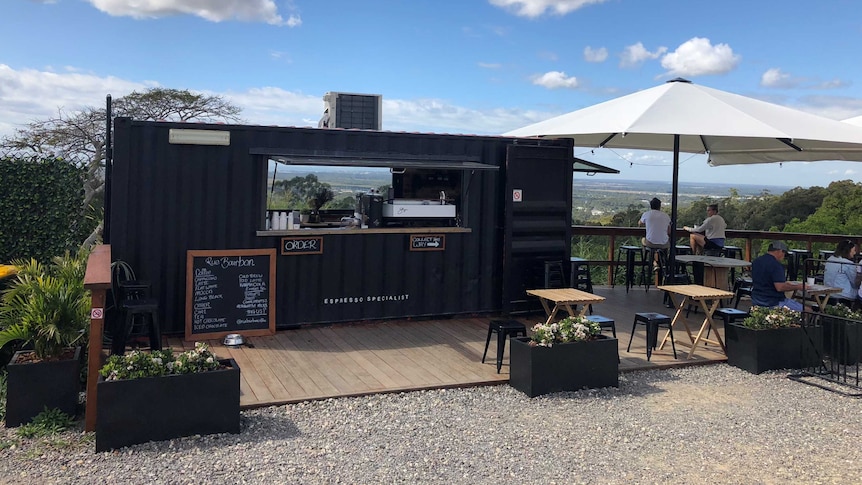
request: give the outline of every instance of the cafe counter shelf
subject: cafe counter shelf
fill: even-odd
[[[353,235],[376,234],[429,234],[452,233],[471,233],[473,229],[458,227],[403,227],[381,228],[369,228],[363,229],[355,227],[304,227],[299,229],[285,230],[275,230],[257,231],[256,236],[294,236],[317,235]]]

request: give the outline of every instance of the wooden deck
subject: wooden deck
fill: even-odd
[[[239,348],[227,348],[219,341],[208,341],[219,356],[235,358],[241,369],[241,407],[248,408],[328,398],[425,389],[480,386],[507,383],[509,375],[507,346],[501,373],[496,372],[496,340],[493,336],[485,363],[481,363],[489,320],[501,317],[488,315],[474,318],[455,318],[330,325],[280,331],[273,336],[247,338],[250,344]],[[606,301],[594,306],[594,313],[615,319],[619,343],[622,372],[636,370],[724,362],[725,355],[713,346],[698,348],[695,356],[689,360],[686,347],[677,347],[678,359],[674,359],[670,346],[653,352],[650,362],[646,360],[645,331],[642,326],[637,330],[630,353],[626,352],[635,312],[652,311],[672,316],[674,311],[662,305],[663,293],[652,287],[649,291],[636,287],[627,292],[624,287],[596,287],[594,293],[606,297]],[[692,328],[699,328],[703,315],[702,311],[690,315],[686,320]],[[518,319],[529,326],[545,320],[539,313]],[[174,348],[191,347],[194,343],[175,338],[167,341]],[[681,330],[675,337],[685,337]],[[739,306],[747,309],[748,303]]]

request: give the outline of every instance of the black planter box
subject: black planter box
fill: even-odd
[[[7,384],[6,427],[15,427],[29,422],[46,408],[59,410],[73,417],[77,414],[78,399],[80,386],[80,346],[75,351],[75,358],[59,361],[15,364],[19,355],[31,352],[21,351],[15,353],[7,367]]]
[[[619,387],[618,343],[617,339],[602,335],[595,341],[555,344],[551,347],[531,346],[529,338],[522,337],[511,339],[510,352],[510,385],[531,397],[554,392],[574,391],[586,388]]]
[[[860,361],[860,351],[862,351],[862,322],[846,319],[832,317],[825,315],[822,318],[823,329],[824,353],[830,356],[832,360],[838,363],[846,365],[853,365]]]
[[[731,365],[755,374],[770,370],[785,369],[800,369],[818,364],[819,350],[822,346],[822,327],[814,326],[803,328],[799,327],[753,330],[736,323],[732,323],[726,326],[726,337],[727,363]]]
[[[116,381],[105,381],[100,378],[97,388],[96,452],[152,441],[159,441],[188,436],[221,433],[240,433],[240,370],[233,358],[219,361],[230,368],[208,372]]]

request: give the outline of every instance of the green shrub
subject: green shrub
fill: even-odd
[[[74,418],[57,409],[46,409],[34,417],[32,421],[21,426],[16,430],[16,434],[22,438],[42,437],[60,433],[69,428],[74,422]]]

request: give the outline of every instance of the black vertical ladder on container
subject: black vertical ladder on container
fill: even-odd
[[[572,195],[573,154],[572,147],[523,145],[510,145],[507,150],[504,215],[502,308],[507,314],[537,311],[541,309],[538,299],[527,296],[525,290],[544,287],[544,261],[562,261],[568,265],[570,255]]]

